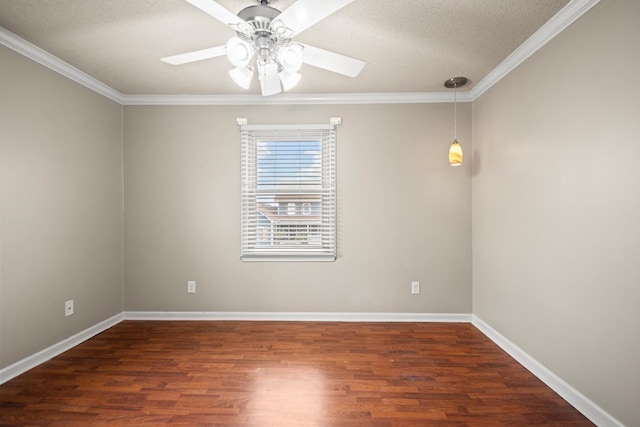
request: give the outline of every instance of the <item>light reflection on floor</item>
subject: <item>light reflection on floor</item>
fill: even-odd
[[[256,374],[255,395],[247,404],[246,409],[250,425],[256,427],[279,426],[322,426],[326,408],[327,384],[325,376],[323,372],[312,367],[284,365],[280,367],[263,368]]]

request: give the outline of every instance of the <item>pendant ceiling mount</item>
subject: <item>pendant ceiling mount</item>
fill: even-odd
[[[444,86],[447,88],[459,88],[465,86],[469,80],[465,77],[455,77],[449,79],[444,82]]]

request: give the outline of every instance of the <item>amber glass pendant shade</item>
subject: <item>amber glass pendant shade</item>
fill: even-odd
[[[456,139],[454,140],[449,150],[449,162],[451,166],[461,166],[463,159],[463,154],[461,146]]]

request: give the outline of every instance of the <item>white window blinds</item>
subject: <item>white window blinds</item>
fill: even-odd
[[[265,126],[244,124],[241,128],[241,174],[241,259],[246,260],[282,260],[333,261],[336,257],[336,143],[334,125],[273,125]]]

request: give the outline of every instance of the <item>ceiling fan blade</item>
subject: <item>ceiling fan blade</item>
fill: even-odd
[[[304,48],[303,53],[303,63],[324,69],[350,77],[355,77],[361,72],[365,65],[365,62],[352,58],[311,46],[302,44]]]
[[[226,55],[226,45],[219,46],[185,53],[161,58],[161,61],[174,65],[179,65],[183,64]]]
[[[217,19],[223,23],[230,26],[238,25],[246,22],[213,0],[184,0],[186,1],[204,12]]]
[[[352,2],[353,0],[298,0],[279,15],[276,19],[281,20],[287,27],[293,31],[293,35],[298,34]]]
[[[281,88],[280,81],[278,74],[278,65],[274,63],[263,65],[258,65],[259,77],[261,87],[262,95],[265,96],[273,95],[281,92]]]

